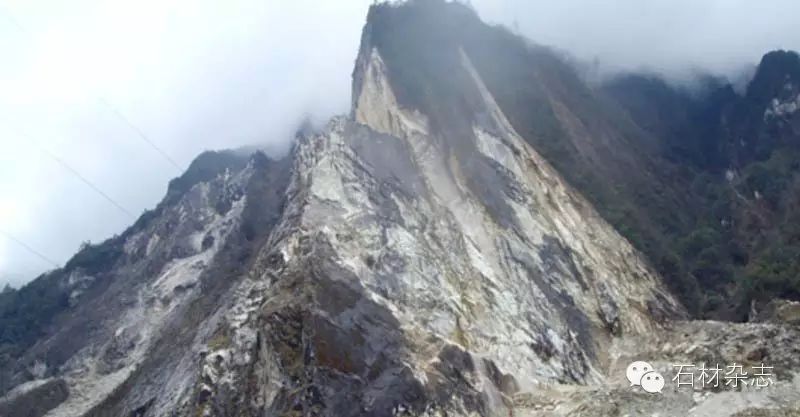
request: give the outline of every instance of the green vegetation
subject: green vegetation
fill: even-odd
[[[745,97],[739,96],[725,80],[703,75],[692,90],[674,87],[656,77],[635,75],[617,78],[599,90],[588,88],[565,59],[552,51],[528,42],[505,29],[484,24],[467,5],[439,0],[413,0],[402,7],[384,4],[371,7],[369,30],[364,39],[380,50],[401,105],[428,113],[437,128],[461,129],[481,113],[472,106],[474,95],[459,64],[458,49],[465,52],[516,131],[536,149],[575,187],[581,191],[610,223],[650,259],[691,313],[701,317],[744,320],[752,300],[765,301],[777,296],[799,299],[797,262],[800,243],[800,143],[795,132],[767,124],[762,115],[771,98],[784,95],[787,79],[800,85],[800,61],[795,53],[778,51],[766,55]]]
[[[668,269],[682,269],[697,286],[697,313],[702,316],[742,320],[746,318],[751,301],[766,302],[775,297],[800,299],[799,277],[800,245],[800,143],[796,134],[764,118],[764,111],[773,97],[787,95],[787,80],[797,84],[800,79],[800,59],[793,53],[778,51],[766,55],[744,98],[733,94],[731,87],[715,81],[707,84],[705,93],[692,95],[657,81],[646,80],[636,76],[617,80],[606,88],[634,117],[662,140],[660,155],[687,172],[685,182],[692,199],[692,221],[684,227],[662,229],[666,247],[677,254]],[[610,219],[650,257],[659,256],[626,232],[626,218]],[[688,286],[676,291],[686,302],[695,290]],[[658,113],[660,120],[648,118]],[[665,276],[671,276],[659,265]]]
[[[228,169],[232,171],[237,171],[246,165],[249,159],[249,155],[238,154],[234,151],[205,151],[195,158],[185,172],[180,176],[170,181],[166,198],[162,205],[173,203],[194,186],[199,183],[211,180]]]
[[[219,328],[215,333],[211,339],[208,343],[208,347],[212,352],[227,348],[231,346],[232,342],[229,330],[226,328]]]
[[[465,30],[475,27],[480,22],[476,14],[466,7],[437,0],[417,0],[412,7],[398,7],[388,4],[380,4],[370,8],[368,19],[369,25],[365,37],[373,46],[378,48],[387,65],[393,89],[400,104],[406,107],[419,109],[430,117],[434,129],[467,127],[464,123],[475,114],[473,105],[478,101],[477,90],[465,90],[464,86],[471,85],[461,63],[459,44]]]
[[[92,276],[108,271],[122,254],[121,238],[115,237],[99,245],[84,244],[76,255],[68,261],[64,268],[47,273],[15,291],[3,291],[0,295],[0,364],[4,363],[4,358],[17,355],[34,343],[46,326],[52,322],[57,315],[69,307],[69,289],[66,282],[71,271],[79,270],[84,274]]]
[[[39,330],[53,318],[58,313],[68,307],[68,295],[59,283],[61,275],[57,273],[52,273],[43,276],[16,291],[0,293],[0,363],[3,363],[2,358],[7,355],[15,355],[28,346],[39,336]]]
[[[530,44],[504,28],[484,25],[469,7],[440,0],[415,0],[402,7],[385,4],[371,7],[366,40],[378,48],[388,68],[393,89],[402,105],[420,110],[429,115],[435,127],[445,126],[457,133],[470,127],[473,117],[480,117],[480,109],[471,106],[474,92],[470,91],[471,80],[466,80],[457,51],[463,50],[518,133],[554,165],[567,180],[586,195],[600,212],[643,252],[649,255],[661,268],[673,290],[680,294],[691,310],[697,312],[701,303],[697,283],[689,275],[690,266],[684,263],[671,242],[692,223],[690,210],[679,181],[659,161],[655,164],[649,159],[656,152],[641,140],[641,132],[616,106],[609,106],[583,83],[568,64],[549,49]]]
[[[123,240],[116,236],[101,244],[93,245],[88,242],[84,242],[76,255],[68,261],[64,268],[66,270],[74,270],[80,268],[84,274],[92,275],[106,271],[111,268],[118,259],[123,253],[122,245]]]

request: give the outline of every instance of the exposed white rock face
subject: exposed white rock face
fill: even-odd
[[[753,407],[787,407],[797,380],[787,375],[773,388],[733,399],[731,393],[668,393],[668,406],[631,392],[621,373],[627,361],[644,355],[665,368],[672,362],[699,360],[710,356],[733,361],[758,343],[783,347],[769,353],[775,362],[795,369],[797,353],[788,347],[798,334],[781,326],[669,322],[683,313],[639,255],[512,130],[464,56],[462,61],[483,97],[483,123],[473,125],[473,135],[454,139],[432,131],[425,115],[398,107],[379,54],[373,49],[359,60],[353,119],[337,118],[323,132],[300,139],[294,151],[294,167],[285,210],[234,305],[224,318],[232,343],[207,355],[199,412],[210,416],[245,409],[254,414],[281,415],[289,410],[306,415],[474,415],[588,416],[666,413],[697,416],[730,416]],[[497,173],[496,192],[478,193],[470,182],[485,175],[452,151],[454,140],[468,141]]]
[[[196,185],[174,209],[174,219],[169,219],[170,214],[163,220],[180,222],[195,229],[190,235],[178,227],[169,238],[171,245],[181,245],[190,249],[185,257],[174,259],[166,263],[159,274],[136,290],[135,296],[127,306],[120,306],[115,322],[116,328],[110,338],[90,344],[79,351],[59,369],[60,376],[66,381],[70,392],[68,399],[46,415],[55,417],[81,416],[106,398],[128,379],[150,351],[151,344],[157,340],[165,325],[176,312],[183,313],[190,299],[198,296],[198,281],[200,274],[207,269],[230,232],[238,226],[246,198],[242,197],[232,202],[229,210],[224,215],[215,211],[212,189],[235,185],[241,187],[249,177],[251,171],[245,170],[236,177]],[[159,243],[157,231],[158,224],[129,238],[125,247],[132,251],[143,251],[152,255]],[[197,239],[214,242],[206,247],[197,244]]]
[[[622,333],[651,331],[655,325],[648,306],[675,313],[677,305],[661,286],[658,279],[629,244],[601,220],[585,200],[565,185],[554,170],[514,132],[462,52],[463,62],[482,94],[487,122],[473,127],[476,148],[491,162],[502,181],[488,186],[508,189],[502,201],[488,201],[470,190],[465,175],[478,175],[446,149],[445,145],[428,130],[425,116],[398,107],[377,50],[372,50],[365,65],[363,87],[355,102],[355,121],[392,136],[383,140],[399,141],[408,154],[394,153],[395,158],[408,158],[408,164],[419,168],[417,197],[413,199],[393,198],[406,225],[388,225],[372,232],[339,230],[353,221],[326,221],[332,235],[357,232],[352,253],[344,252],[341,256],[357,273],[364,271],[366,281],[380,293],[388,284],[372,275],[360,261],[359,248],[377,248],[371,255],[377,260],[391,252],[416,268],[398,275],[401,293],[412,295],[406,300],[386,300],[397,310],[408,315],[402,321],[464,347],[478,355],[490,357],[505,372],[513,373],[525,385],[564,378],[585,381],[600,377],[592,368],[595,344],[611,335],[606,330],[613,328]],[[339,123],[323,141],[333,148],[323,154],[333,159],[339,151],[347,154],[339,160],[358,160],[357,144],[344,133]],[[360,203],[365,216],[381,212],[356,190],[345,189],[338,199],[346,214],[356,212],[353,202]],[[493,219],[490,205],[507,205],[509,219]],[[441,242],[433,241],[423,232],[430,221],[437,237]],[[341,176],[356,178],[357,165],[348,172],[340,167]],[[381,161],[365,161],[360,164],[379,168]],[[531,346],[550,351],[545,359]],[[377,240],[383,233],[389,236],[388,243]],[[505,220],[517,226],[512,229],[503,226]],[[331,177],[331,171],[326,167],[326,174],[313,177]],[[474,138],[456,138],[465,142]]]
[[[463,62],[483,96],[486,123],[474,125],[472,138],[443,138],[432,132],[424,115],[398,107],[378,52],[371,50],[359,59],[360,90],[356,91],[353,118],[334,118],[323,132],[300,138],[293,152],[293,167],[284,212],[227,312],[221,316],[217,335],[224,334],[225,343],[211,342],[203,363],[196,412],[207,416],[240,412],[281,414],[290,409],[315,415],[508,415],[516,392],[555,382],[587,383],[603,381],[609,345],[616,337],[658,331],[658,318],[681,317],[683,312],[638,253],[594,212],[584,199],[564,184],[556,172],[516,135],[464,57]],[[448,140],[470,141],[489,172],[479,171],[448,149]],[[468,182],[477,179],[496,189],[480,194]]]
[[[800,376],[796,371],[800,362],[800,348],[793,342],[800,338],[797,327],[758,323],[740,324],[705,321],[669,323],[661,332],[620,338],[610,347],[611,359],[606,373],[608,377],[603,385],[573,386],[564,385],[543,387],[538,391],[516,394],[515,399],[515,415],[534,417],[645,416],[734,417],[779,417],[800,415]],[[638,387],[631,387],[625,376],[625,367],[633,361],[647,359],[668,383],[660,395],[648,394]],[[719,388],[703,387],[698,381],[694,388],[685,385],[680,387],[673,380],[676,376],[675,364],[719,366],[723,369]],[[749,376],[754,374],[753,366],[759,366],[763,363],[773,367],[770,386],[766,388],[748,386],[737,389],[727,386],[724,374],[732,363],[738,363]]]
[[[788,117],[800,110],[800,93],[797,92],[797,88],[790,83],[787,83],[784,87],[785,92],[788,93],[787,96],[781,99],[776,97],[770,102],[770,106],[764,111],[764,119],[768,120],[772,118]],[[796,93],[791,94],[792,90]]]
[[[29,396],[48,395],[48,404],[33,415],[62,416],[83,416],[102,411],[119,390],[135,388],[134,395],[115,405],[128,412],[145,404],[156,415],[170,414],[194,395],[199,352],[190,345],[196,332],[203,345],[216,325],[214,310],[230,308],[223,297],[238,280],[242,267],[238,263],[245,246],[242,237],[243,227],[254,227],[266,213],[257,213],[258,209],[270,210],[245,196],[245,191],[262,181],[266,171],[262,156],[253,158],[248,166],[245,158],[234,172],[229,169],[186,187],[185,191],[173,190],[155,212],[156,216],[145,217],[116,241],[102,244],[106,253],[115,251],[111,245],[119,246],[119,254],[112,268],[88,275],[80,266],[65,275],[63,286],[69,297],[70,307],[50,333],[20,358],[21,377],[31,380],[10,391],[5,399],[0,401],[0,415],[7,408],[12,413],[29,406],[30,399],[20,394],[39,390]],[[140,375],[148,376],[148,382],[131,386]],[[157,402],[150,392],[154,390],[160,393]],[[210,330],[203,332],[205,321]]]
[[[515,393],[554,383],[602,383],[613,340],[658,331],[662,319],[684,315],[647,263],[513,130],[463,53],[462,62],[481,98],[479,113],[469,135],[458,137],[432,130],[426,115],[399,107],[388,80],[385,67],[377,50],[369,48],[358,58],[353,118],[334,118],[323,132],[300,138],[295,146],[288,186],[278,189],[286,200],[274,225],[248,249],[253,255],[234,276],[225,276],[223,268],[241,231],[246,206],[265,192],[251,187],[254,165],[195,185],[150,226],[128,237],[123,246],[133,284],[103,303],[119,303],[105,323],[107,337],[89,340],[48,376],[66,381],[70,395],[47,416],[114,415],[191,415],[282,414],[291,410],[320,415],[509,415]],[[153,271],[145,267],[151,259],[164,259]],[[218,210],[221,195],[226,209]]]
[[[383,59],[366,38],[356,65],[351,116],[334,118],[323,131],[299,136],[290,156],[282,162],[255,155],[247,163],[211,161],[171,185],[170,192],[153,217],[145,217],[119,241],[119,258],[103,271],[71,270],[66,280],[74,305],[21,360],[20,384],[0,401],[0,410],[20,410],[41,392],[55,393],[34,415],[63,416],[555,416],[652,415],[726,416],[748,409],[744,403],[719,413],[715,405],[733,400],[722,394],[669,393],[670,407],[635,396],[619,373],[628,360],[645,356],[662,368],[670,360],[694,360],[708,357],[735,358],[751,343],[783,346],[769,357],[797,370],[796,330],[777,324],[732,325],[709,322],[680,322],[686,315],[645,260],[514,130],[462,50],[457,69],[468,75],[462,88],[470,93],[469,112],[455,126],[437,126],[434,116],[400,106]],[[751,395],[760,407],[784,406],[798,380],[789,377],[774,390]]]

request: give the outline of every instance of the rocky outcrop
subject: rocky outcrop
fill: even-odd
[[[246,408],[251,414],[353,415],[438,414],[506,415],[513,407],[513,394],[545,382],[602,382],[608,343],[621,335],[658,332],[660,318],[681,317],[682,311],[641,256],[593,211],[509,125],[463,54],[462,62],[483,102],[470,136],[456,137],[431,131],[426,115],[398,106],[378,50],[363,44],[355,73],[353,119],[335,118],[322,132],[299,139],[294,152],[293,176],[283,217],[260,255],[246,296],[235,304],[261,306],[230,326],[232,340],[244,341],[208,353],[198,407],[203,414],[234,414]],[[249,389],[231,397],[243,385]]]
[[[753,311],[750,320],[754,322],[764,322],[781,323],[793,325],[800,325],[800,302],[787,300],[776,299],[768,303],[762,307]]]
[[[196,163],[170,190],[166,199],[155,211],[147,214],[120,237],[94,248],[92,253],[119,250],[113,257],[113,265],[101,271],[90,271],[90,262],[69,261],[63,284],[69,295],[69,308],[52,319],[52,325],[41,330],[45,334],[13,364],[11,380],[24,381],[23,386],[49,386],[58,380],[59,394],[37,404],[38,414],[52,416],[76,416],[94,413],[130,394],[125,401],[115,404],[129,413],[152,401],[147,396],[169,387],[166,410],[182,395],[190,395],[193,388],[197,352],[190,349],[193,338],[204,334],[204,323],[213,323],[215,310],[225,307],[225,296],[247,270],[247,260],[263,241],[265,235],[278,216],[288,176],[285,163],[270,160],[261,154],[234,158],[227,154],[207,154],[197,161],[202,165],[216,159],[213,170],[201,169],[206,178],[193,178],[193,172],[198,172]],[[14,389],[6,396],[13,397]]]
[[[287,159],[275,161],[257,153],[249,157],[206,154],[172,185],[162,205],[115,241],[123,250],[97,280],[93,271],[69,271],[76,291],[69,306],[22,356],[13,380],[25,383],[11,394],[58,382],[60,389],[36,416],[405,416],[618,415],[654,409],[672,400],[669,410],[692,416],[693,395],[669,395],[649,405],[643,397],[619,408],[607,405],[638,394],[619,382],[627,359],[650,354],[660,370],[668,361],[706,357],[737,358],[749,342],[765,348],[749,352],[794,370],[797,352],[788,347],[798,332],[773,324],[742,325],[684,322],[687,315],[643,256],[612,228],[513,127],[463,48],[445,52],[460,94],[445,94],[439,106],[402,104],[391,69],[371,38],[368,21],[354,71],[352,114],[332,119],[323,130],[303,129]],[[782,405],[773,397],[763,397],[764,404]]]
[[[4,399],[0,400],[0,415],[7,416],[32,417],[40,417],[66,400],[69,395],[67,384],[61,379],[43,379],[20,385],[6,395]]]
[[[800,354],[796,342],[800,337],[797,327],[772,324],[739,324],[705,321],[679,322],[669,323],[661,332],[618,339],[610,349],[611,357],[606,374],[610,377],[601,385],[566,385],[546,386],[532,393],[521,393],[515,396],[515,415],[538,417],[571,416],[689,416],[717,417],[738,416],[796,416],[800,405]],[[632,361],[646,359],[669,381],[661,394],[650,394],[637,387],[631,387],[625,376],[625,367]],[[732,364],[739,364],[745,374],[753,375],[762,364],[773,367],[768,371],[769,388],[760,388],[754,385],[733,387],[727,383],[726,374]],[[679,370],[678,364],[693,365],[689,372],[699,378],[700,367],[704,365],[709,369],[719,366],[718,386],[702,386],[698,378],[693,387],[688,385],[678,386],[675,379]]]
[[[255,262],[232,311],[225,315],[204,357],[197,395],[186,405],[203,414],[338,415],[455,414],[498,415],[513,409],[513,394],[545,382],[602,382],[608,342],[621,335],[657,331],[659,318],[683,316],[681,310],[640,255],[593,211],[590,205],[564,183],[553,169],[513,132],[463,55],[463,62],[483,100],[483,124],[473,126],[474,135],[465,139],[431,133],[425,115],[398,107],[378,51],[365,45],[356,70],[353,118],[335,118],[322,132],[298,138],[284,213]],[[455,145],[476,151],[476,156],[453,151]]]

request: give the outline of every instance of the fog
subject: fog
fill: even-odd
[[[83,241],[99,242],[131,225],[133,216],[158,203],[169,181],[201,151],[258,144],[276,156],[286,151],[298,122],[309,116],[318,123],[349,109],[350,77],[369,0],[232,0],[228,1],[142,0],[134,2],[14,0],[0,3],[0,178],[0,284],[20,285],[71,256]],[[764,52],[777,48],[800,49],[800,34],[796,22],[800,5],[792,1],[750,2],[734,0],[696,1],[683,0],[655,1],[626,0],[614,2],[587,1],[473,0],[472,5],[490,22],[503,23],[536,42],[561,48],[581,59],[598,62],[605,72],[646,69],[677,77],[700,68],[731,76],[756,63]],[[86,183],[108,195],[113,204]]]
[[[758,62],[763,54],[774,49],[800,49],[800,35],[799,22],[800,3],[792,0],[774,0],[759,2],[743,0],[618,0],[611,2],[595,0],[563,0],[555,2],[516,0],[480,2],[477,7],[486,20],[504,23],[538,43],[555,46],[587,61],[597,61],[606,72],[635,70],[659,73],[674,80],[682,80],[700,71],[706,71],[734,79]]]

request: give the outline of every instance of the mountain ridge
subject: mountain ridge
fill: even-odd
[[[34,416],[294,415],[344,416],[457,415],[589,416],[652,413],[728,416],[747,411],[749,404],[720,391],[696,398],[691,392],[671,391],[660,401],[631,389],[621,376],[628,361],[647,356],[667,376],[671,361],[766,359],[783,369],[775,391],[752,393],[748,401],[768,408],[797,408],[798,330],[767,314],[748,324],[693,321],[648,260],[602,216],[604,210],[565,167],[579,168],[584,173],[611,157],[622,166],[602,171],[606,187],[637,166],[653,177],[669,169],[646,164],[659,157],[658,141],[619,109],[594,112],[605,102],[543,49],[531,48],[505,31],[484,25],[468,7],[442,1],[419,1],[371,6],[353,74],[353,105],[349,116],[334,117],[321,131],[302,130],[287,158],[273,160],[259,153],[246,157],[223,152],[202,154],[170,187],[162,203],[123,234],[101,245],[87,247],[66,266],[28,289],[54,282],[63,311],[41,313],[56,316],[31,343],[5,350],[0,383],[0,414]],[[528,120],[501,82],[509,73],[492,74],[489,55],[507,40],[537,67],[521,69],[515,80],[533,80],[530,101],[546,115]],[[410,61],[382,30],[400,39],[437,38],[430,46],[447,50],[417,51],[424,59]],[[547,140],[561,140],[579,156],[564,163]],[[619,144],[633,143],[635,151],[613,155]],[[624,182],[630,193],[638,182]]]
[[[622,77],[603,87],[642,126],[661,139],[660,153],[673,164],[678,164],[686,170],[684,187],[700,200],[694,207],[692,224],[687,228],[667,231],[667,245],[682,258],[683,269],[699,283],[698,293],[706,293],[705,314],[728,319],[746,320],[752,304],[763,305],[775,297],[798,299],[797,285],[792,278],[792,254],[796,253],[797,232],[793,226],[797,207],[797,168],[800,164],[797,154],[800,141],[796,108],[799,59],[796,52],[774,51],[765,55],[744,94],[737,94],[729,83],[711,80],[705,84],[706,95],[697,96],[673,87],[658,79],[633,76]],[[705,251],[698,258],[687,254],[696,250]]]

